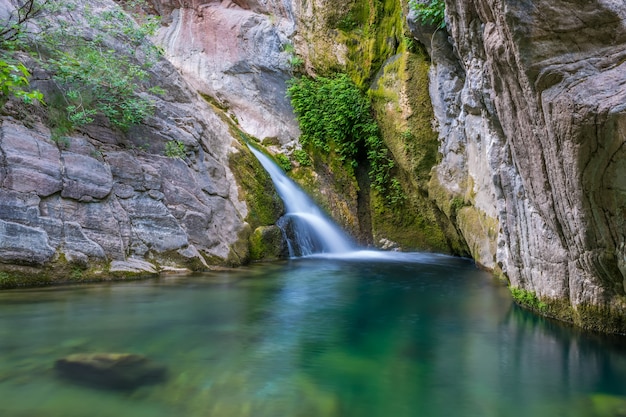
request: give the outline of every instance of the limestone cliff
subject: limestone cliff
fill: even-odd
[[[624,224],[626,216],[626,157],[626,5],[622,2],[598,1],[526,1],[465,0],[446,2],[447,31],[429,28],[412,21],[415,35],[426,45],[432,57],[431,94],[440,133],[442,161],[434,170],[430,188],[441,207],[455,196],[470,205],[457,213],[457,224],[470,245],[477,260],[486,266],[500,268],[512,285],[530,292],[543,302],[541,312],[591,328],[619,332],[626,332],[626,262]],[[464,216],[475,220],[465,222]]]

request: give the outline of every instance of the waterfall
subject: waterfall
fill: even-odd
[[[250,145],[248,146],[270,176],[280,197],[284,202],[286,213],[278,224],[283,230],[288,244],[290,257],[299,256],[307,256],[321,253],[330,254],[340,254],[355,251],[355,246],[349,237],[323,213],[321,209],[290,179],[284,173],[270,158]]]

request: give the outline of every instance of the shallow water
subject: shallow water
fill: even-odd
[[[465,260],[426,254],[382,255],[376,252],[362,252],[339,259],[322,257],[256,265],[236,270],[137,282],[58,287],[0,292],[0,416],[5,417],[173,417],[282,417],[525,416],[626,416],[626,338],[591,335],[536,317],[514,306],[506,289]],[[55,359],[78,352],[127,352],[143,354],[169,368],[168,381],[130,391],[101,390],[73,384],[57,377],[53,369]]]

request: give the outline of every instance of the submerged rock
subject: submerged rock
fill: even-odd
[[[83,385],[99,388],[130,390],[146,385],[156,384],[164,381],[167,373],[166,367],[156,363],[141,355],[125,353],[81,353],[67,356],[55,362],[55,368],[59,375],[69,381]]]

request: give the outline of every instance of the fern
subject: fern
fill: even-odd
[[[430,0],[429,4],[422,3],[417,0],[409,0],[409,7],[416,12],[418,18],[422,24],[429,24],[434,26],[438,29],[442,29],[446,27],[445,20],[445,4],[444,0]]]

